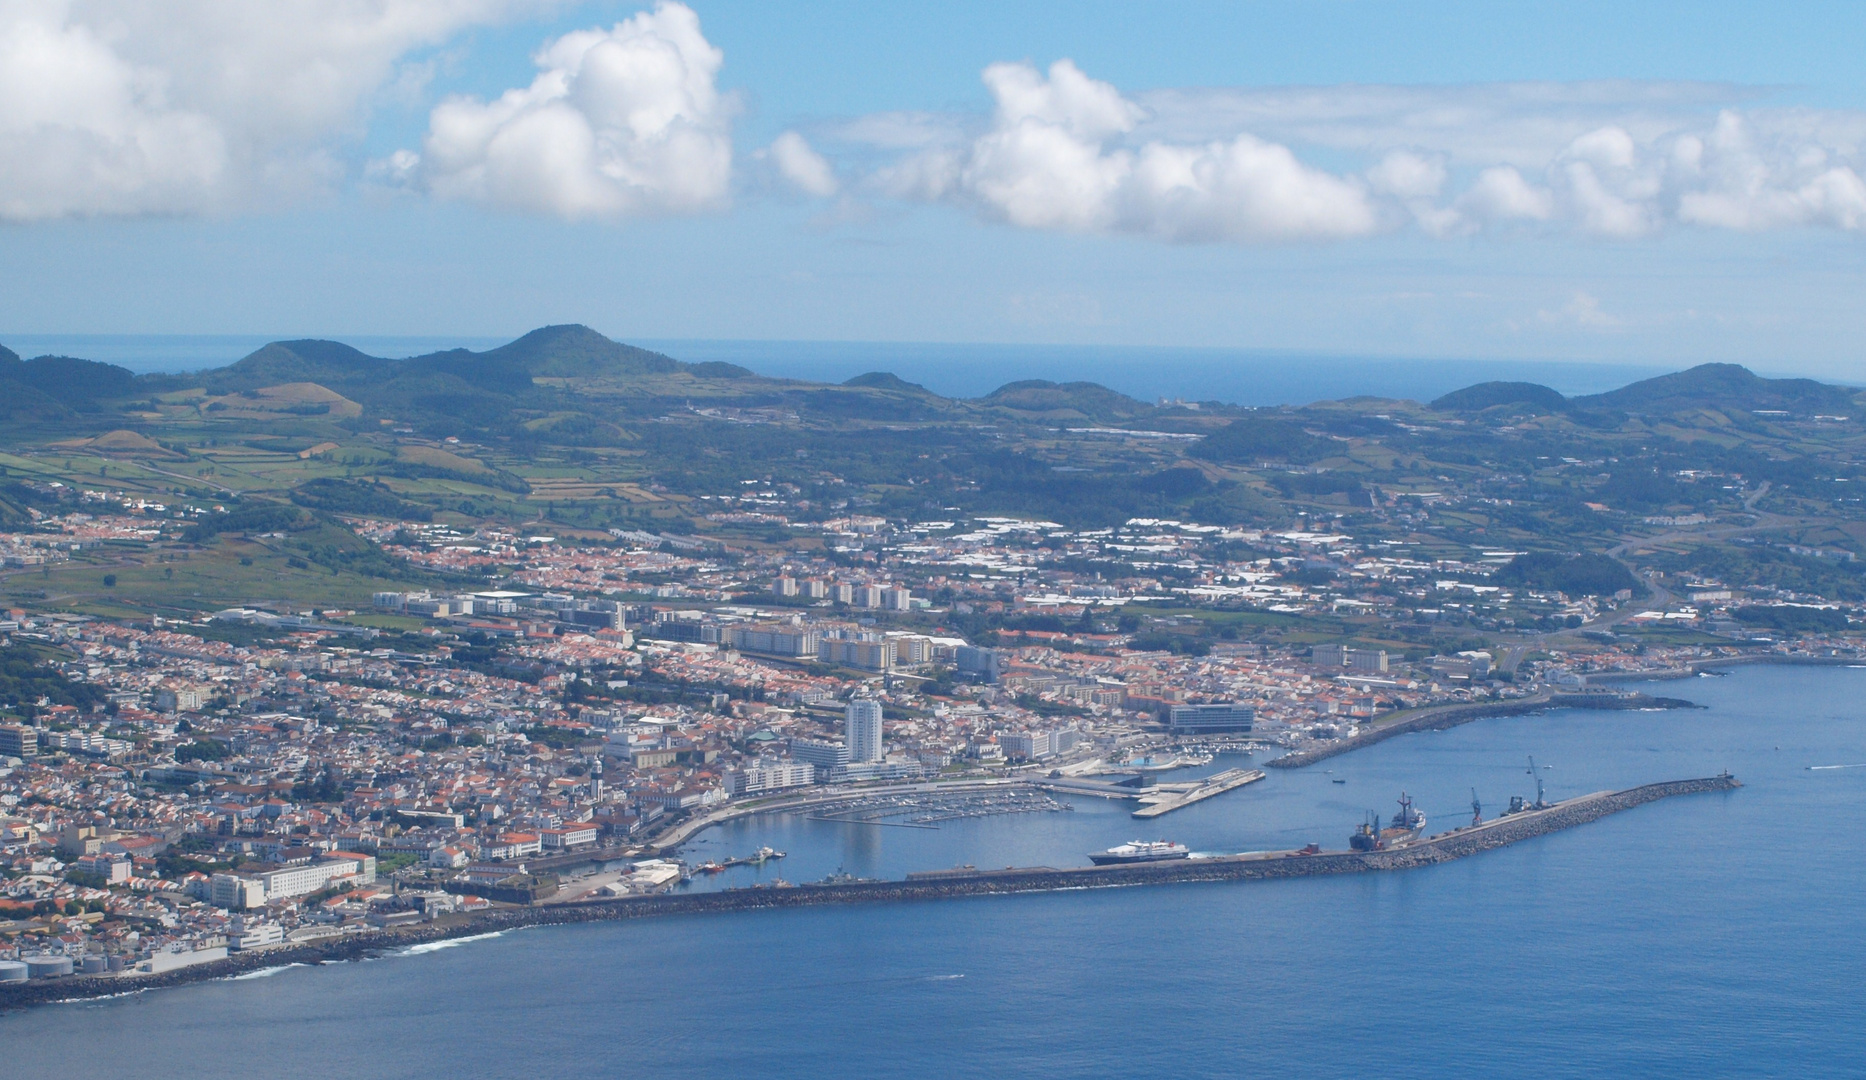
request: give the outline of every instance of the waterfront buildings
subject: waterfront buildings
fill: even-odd
[[[1010,732],[997,736],[997,741],[1005,757],[1014,761],[1034,761],[1065,753],[1075,748],[1084,738],[1081,732],[1072,727],[1058,729],[1030,730]]]
[[[211,903],[230,910],[244,910],[263,906],[267,903],[316,893],[340,881],[357,886],[370,884],[375,880],[376,860],[374,856],[336,851],[312,861],[305,857],[295,858],[289,865],[258,865],[212,875],[209,884]]]
[[[1252,730],[1256,712],[1251,706],[1234,702],[1196,704],[1175,704],[1168,709],[1168,728],[1176,734],[1199,735],[1224,734],[1246,734]]]
[[[850,764],[851,755],[848,743],[794,736],[789,743],[790,754],[797,761],[811,766],[825,778]]]
[[[759,759],[727,773],[729,792],[735,796],[767,793],[810,784],[815,780],[815,767],[807,762],[769,759]]]

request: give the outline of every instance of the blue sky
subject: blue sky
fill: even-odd
[[[174,0],[156,25],[129,0],[24,1],[0,14],[0,342],[10,333],[514,334],[544,322],[583,321],[619,338],[971,341],[1234,347],[1390,356],[1686,363],[1711,359],[1860,380],[1866,246],[1866,9],[1860,5],[1375,3],[1085,4],[556,4],[509,0],[386,0],[367,18],[343,0],[246,5]]]

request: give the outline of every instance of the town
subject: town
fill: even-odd
[[[1569,592],[1521,584],[1524,552],[1361,538],[1320,517],[1278,532],[1145,517],[1094,530],[1008,517],[909,520],[850,514],[790,525],[794,543],[750,545],[639,529],[537,533],[506,527],[346,517],[347,528],[407,565],[478,587],[376,592],[368,609],[314,609],[267,595],[199,618],[119,618],[19,609],[6,613],[0,670],[12,717],[0,727],[0,981],[105,973],[151,974],[256,951],[489,908],[678,889],[691,872],[677,845],[710,822],[803,795],[860,798],[916,785],[1090,777],[1206,760],[1213,751],[1327,747],[1431,707],[1624,693],[1620,681],[1744,660],[1857,660],[1844,631],[1850,606],[1790,590],[1647,572]],[[225,506],[154,503],[119,492],[84,490],[77,509],[0,538],[7,565],[22,573],[105,546],[179,553],[181,530]],[[781,518],[784,493],[750,485],[740,512]]]

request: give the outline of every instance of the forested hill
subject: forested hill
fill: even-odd
[[[1795,416],[1826,415],[1843,419],[1856,408],[1860,388],[1831,385],[1804,378],[1772,379],[1758,376],[1740,365],[1711,362],[1679,372],[1646,379],[1612,391],[1570,399],[1548,387],[1525,382],[1485,382],[1444,395],[1431,403],[1433,408],[1451,413],[1469,413],[1497,409],[1551,413],[1598,413],[1616,417],[1631,414],[1672,415],[1714,409],[1737,415],[1767,415],[1779,413]]]
[[[536,378],[596,378],[691,371],[700,365],[685,365],[665,355],[615,342],[580,324],[541,327],[503,346],[480,353],[457,349],[403,359],[375,358],[339,342],[316,340],[272,342],[232,365],[194,377],[217,391],[238,390],[286,382],[315,382],[328,385],[361,382],[386,383],[411,380],[453,380],[503,389],[528,385]],[[719,375],[750,374],[740,368]]]

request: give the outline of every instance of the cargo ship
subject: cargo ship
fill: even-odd
[[[1136,840],[1087,856],[1094,865],[1109,865],[1182,859],[1189,857],[1190,849],[1184,845],[1168,841],[1149,842]]]
[[[1373,815],[1370,821],[1362,824],[1350,838],[1350,848],[1355,851],[1369,851],[1382,850],[1417,839],[1425,830],[1426,816],[1413,806],[1409,796],[1404,791],[1399,799],[1400,809],[1387,827],[1381,828],[1379,815]]]

